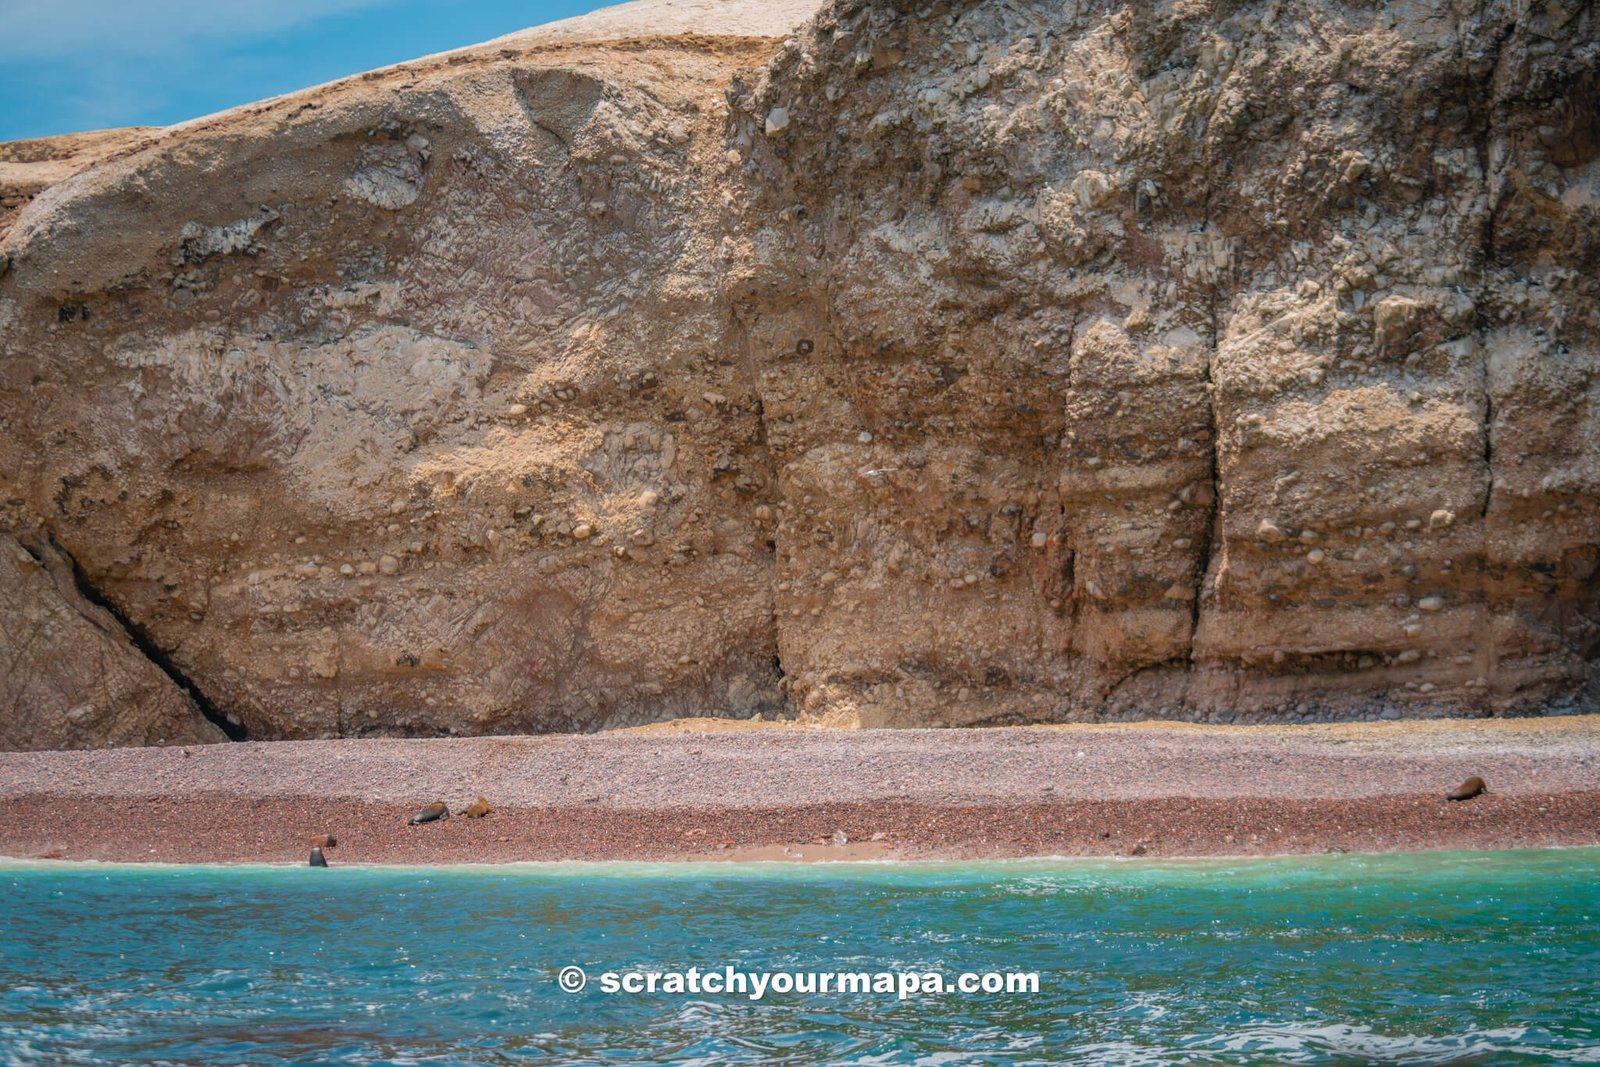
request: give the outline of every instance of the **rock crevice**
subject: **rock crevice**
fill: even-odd
[[[62,569],[84,601],[108,615],[135,650],[152,666],[171,681],[173,685],[185,695],[198,713],[226,739],[234,741],[247,740],[247,733],[243,725],[215,706],[205,695],[140,628],[125,615],[111,599],[94,586],[88,575],[73,556],[48,532],[44,544],[23,544],[30,554],[43,563],[53,557],[66,565]]]
[[[26,750],[137,744],[193,744],[224,740],[226,735],[203,715],[189,691],[157,666],[118,617],[81,585],[69,557],[48,538],[0,536],[0,676],[5,682],[0,694],[0,748]]]

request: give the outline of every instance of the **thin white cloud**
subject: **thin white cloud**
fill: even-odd
[[[330,15],[387,4],[393,0],[119,0],[0,0],[0,59],[51,58],[86,54],[152,56],[176,54],[203,40],[222,38],[242,39],[287,28]]]

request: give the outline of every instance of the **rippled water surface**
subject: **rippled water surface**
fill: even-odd
[[[0,1062],[12,1064],[989,1063],[1461,1064],[1600,1063],[1600,850],[1190,862],[1078,862],[969,865],[567,865],[472,869],[224,868],[14,866],[0,869]],[[773,994],[758,1003],[736,995],[604,994],[597,976],[608,971],[730,966],[749,971],[1038,971],[1038,995]],[[584,992],[564,993],[555,979],[570,964],[590,973]]]

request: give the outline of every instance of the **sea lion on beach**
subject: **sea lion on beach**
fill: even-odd
[[[1482,778],[1477,776],[1473,776],[1468,778],[1459,786],[1447,793],[1446,797],[1448,801],[1464,801],[1474,798],[1487,791],[1486,786]]]
[[[323,834],[311,837],[308,843],[312,846],[319,849],[330,849],[336,847],[337,841],[334,835],[330,834]]]
[[[448,819],[449,813],[447,806],[440,800],[427,805],[416,814],[410,818],[408,825],[417,825],[437,820]]]
[[[464,814],[469,818],[480,818],[490,814],[493,810],[484,797],[480,795],[466,810]]]
[[[309,861],[309,866],[314,867],[327,867],[328,865],[321,848],[313,846],[311,850]]]

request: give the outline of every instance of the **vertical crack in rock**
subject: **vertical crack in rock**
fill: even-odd
[[[745,372],[748,376],[754,400],[756,421],[756,444],[763,458],[762,474],[765,486],[773,497],[779,495],[779,480],[776,461],[769,441],[767,407],[760,374],[748,330],[737,314],[729,314],[729,330],[738,341],[743,353]],[[793,717],[785,681],[777,604],[778,562],[775,520],[761,520],[758,516],[757,521],[762,527],[766,544],[770,546],[769,553],[771,569],[768,582],[768,603],[767,618],[773,651],[771,662],[773,687],[781,696],[782,704],[779,710],[784,717]]]
[[[1491,47],[1492,60],[1481,90],[1481,126],[1476,132],[1474,142],[1483,188],[1484,214],[1476,252],[1478,273],[1473,315],[1482,367],[1482,382],[1484,401],[1483,428],[1483,455],[1486,483],[1479,518],[1486,522],[1493,495],[1493,432],[1494,410],[1489,364],[1490,352],[1488,337],[1491,326],[1486,309],[1491,295],[1491,275],[1495,258],[1495,225],[1500,195],[1493,171],[1493,148],[1498,80],[1504,49],[1516,26],[1514,18],[1499,30]]]
[[[1208,480],[1211,496],[1196,552],[1194,595],[1192,599],[1188,655],[1184,666],[1186,671],[1192,671],[1195,665],[1196,645],[1200,629],[1206,585],[1211,570],[1212,558],[1219,540],[1222,511],[1219,471],[1219,428],[1214,370],[1220,343],[1219,299],[1220,273],[1213,270],[1208,277],[1206,290],[1207,348],[1201,378],[1208,424],[1207,459]],[[1203,171],[1205,185],[1201,207],[1205,231],[1209,233],[1214,225],[1213,206],[1216,186],[1212,165],[1208,162]]]
[[[773,651],[771,665],[773,686],[781,696],[782,703],[779,710],[786,717],[793,717],[793,710],[790,706],[785,681],[786,673],[783,667],[776,594],[778,578],[777,532],[763,523],[763,533],[773,534],[765,542],[772,546],[768,554],[771,569],[768,584],[769,598],[767,616]],[[768,443],[766,411],[757,376],[751,363],[752,387],[756,395],[757,441],[764,458],[763,474],[767,485],[776,493],[779,482],[775,461]]]
[[[132,645],[191,699],[204,718],[220,729],[232,741],[243,741],[249,739],[246,728],[217,707],[184,672],[178,668],[141,627],[128,618],[112,599],[95,586],[75,556],[62,545],[53,534],[46,532],[51,547],[70,563],[75,588],[88,602],[106,611],[125,631]]]
[[[1493,168],[1493,155],[1499,75],[1505,48],[1517,25],[1514,16],[1496,33],[1491,49],[1492,58],[1480,92],[1481,125],[1474,139],[1483,191],[1483,219],[1476,251],[1478,275],[1474,295],[1473,326],[1478,342],[1483,398],[1482,424],[1484,485],[1479,515],[1480,573],[1487,577],[1491,552],[1489,518],[1495,488],[1494,425],[1495,414],[1491,368],[1490,319],[1488,309],[1492,296],[1492,275],[1496,252],[1496,219],[1500,194]],[[1482,625],[1478,637],[1477,666],[1491,694],[1495,691],[1498,655],[1493,624]],[[1486,579],[1480,587],[1487,611],[1489,592]]]
[[[1207,476],[1211,497],[1206,518],[1197,546],[1194,584],[1195,594],[1191,603],[1191,626],[1186,669],[1192,670],[1195,660],[1195,644],[1199,633],[1205,588],[1210,571],[1213,551],[1218,539],[1221,510],[1218,457],[1219,431],[1216,408],[1216,395],[1213,370],[1218,348],[1219,334],[1217,287],[1214,279],[1209,290],[1208,310],[1209,328],[1208,349],[1202,375],[1202,388],[1206,395],[1206,409],[1208,421]]]

